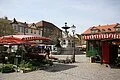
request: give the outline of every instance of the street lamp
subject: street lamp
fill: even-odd
[[[72,62],[75,62],[75,30],[76,26],[73,25],[71,28],[73,33],[73,53]]]
[[[67,35],[68,38],[68,33],[67,29],[71,28],[73,33],[73,51],[72,62],[75,62],[75,30],[76,26],[73,25],[72,27],[68,27],[66,22],[65,21],[65,26],[61,28],[65,29],[65,32]]]

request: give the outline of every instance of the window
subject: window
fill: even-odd
[[[102,32],[105,32],[105,29],[102,29]]]
[[[108,31],[111,31],[110,27],[109,29],[108,27]]]
[[[92,30],[91,33],[97,33],[99,31],[97,30]]]
[[[36,30],[34,30],[34,34],[36,34]]]
[[[14,29],[17,30],[17,26],[14,26]]]
[[[24,27],[20,27],[22,28],[22,31],[20,32],[24,33]]]
[[[20,32],[20,27],[18,27],[18,32]]]
[[[116,31],[120,31],[120,28],[116,28]]]
[[[31,33],[33,33],[33,29],[31,29]]]
[[[94,27],[91,29],[91,33],[97,33],[101,31],[97,28],[95,27]]]
[[[28,33],[28,28],[25,28],[25,32]]]
[[[91,29],[91,33],[98,33],[100,30],[96,27],[92,27]]]
[[[116,31],[120,31],[120,24],[118,22],[117,25],[115,28]]]
[[[71,45],[71,43],[69,39],[68,41],[68,45]]]
[[[46,32],[46,28],[44,28],[44,32]]]
[[[40,28],[41,32],[43,29],[44,28]]]

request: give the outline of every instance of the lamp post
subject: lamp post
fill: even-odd
[[[64,27],[61,28],[65,29],[65,33],[67,34],[67,39],[68,37],[68,33],[67,29],[71,28],[73,33],[73,53],[72,58],[72,62],[75,62],[75,30],[76,26],[73,25],[72,27],[68,27],[66,22]]]
[[[73,53],[72,62],[75,62],[75,30],[76,26],[73,25],[71,28],[73,33]]]

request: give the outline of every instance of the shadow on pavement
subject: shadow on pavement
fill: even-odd
[[[120,69],[120,66],[117,66],[113,64],[111,64],[109,65],[111,69]]]
[[[77,67],[77,66],[69,64],[55,64],[51,67],[49,67],[43,71],[52,72],[57,72],[66,70]]]

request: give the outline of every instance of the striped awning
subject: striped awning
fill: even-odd
[[[28,41],[39,40],[51,40],[49,38],[37,36],[35,35],[10,35],[8,36],[3,36],[6,37],[10,37],[10,36],[21,39],[22,40]]]
[[[51,39],[43,37],[42,37],[31,35],[8,35],[10,36],[6,36],[0,37],[0,44],[27,44],[35,43],[37,42],[32,42],[30,41],[39,40],[43,40],[47,41],[45,40],[49,41]]]
[[[35,37],[23,37],[22,40],[30,41],[35,40],[51,40],[48,38],[43,37],[39,37],[33,36]]]
[[[111,33],[106,33],[104,34],[94,34],[88,35],[84,35],[81,37],[85,40],[94,40],[107,39],[120,39],[120,34],[114,33],[115,34]]]

